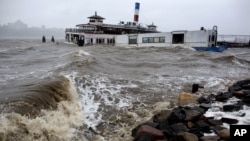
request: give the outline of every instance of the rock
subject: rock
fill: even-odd
[[[221,139],[228,140],[230,139],[230,130],[228,129],[225,129],[218,131],[217,134]]]
[[[224,92],[219,92],[216,96],[215,98],[217,102],[218,101],[224,102],[227,101],[231,96],[231,94],[227,92],[222,93]]]
[[[192,127],[189,131],[190,133],[194,134],[198,137],[200,137],[204,136],[204,134],[200,129],[196,127]]]
[[[185,111],[180,107],[176,108],[175,107],[172,111],[171,115],[169,116],[167,120],[169,124],[173,124],[181,122],[184,122],[185,120],[186,115],[185,117]]]
[[[174,140],[177,141],[198,141],[199,140],[197,136],[191,133],[187,132],[181,132],[177,133],[174,137]]]
[[[198,118],[199,115],[200,117],[201,113],[195,110],[184,110],[185,112],[186,117],[185,118],[186,121],[190,121],[195,119]]]
[[[201,105],[200,103],[200,107],[204,109],[206,111],[210,108],[212,107],[211,104],[202,103]]]
[[[153,137],[149,134],[141,134],[137,136],[136,136],[133,141],[154,141]]]
[[[195,122],[195,125],[202,131],[206,133],[210,133],[210,127],[206,122],[202,120],[197,120],[199,121]]]
[[[164,135],[163,132],[155,128],[148,125],[142,125],[137,132],[137,136],[141,136],[147,134],[152,136],[153,140],[156,140],[163,139]]]
[[[200,107],[198,107],[196,106],[190,109],[195,110],[203,114],[205,113],[205,109],[204,109]]]
[[[133,129],[132,129],[131,133],[132,137],[135,137],[138,131],[142,125],[146,125],[150,126],[154,128],[155,128],[160,124],[156,123],[147,122],[142,124],[141,124],[136,127]]]
[[[217,141],[221,138],[218,136],[204,136],[199,139],[202,141]]]
[[[179,124],[174,124],[170,125],[171,130],[175,133],[181,132],[185,132],[189,130],[187,128],[184,124],[180,123],[177,123]]]
[[[207,121],[210,125],[215,126],[222,125],[223,124],[221,120],[208,119],[208,121]]]
[[[221,130],[226,129],[225,127],[219,125],[217,126],[213,126],[212,129],[213,131],[217,133],[217,132]]]
[[[179,93],[178,103],[181,105],[188,104],[189,103],[196,102],[196,101],[199,97],[197,95],[183,92],[180,94]]]
[[[192,87],[192,93],[193,93],[197,92],[200,87],[199,84],[193,84]]]
[[[221,120],[223,123],[234,124],[238,123],[238,120],[236,119],[227,118],[223,117],[222,119],[221,117]]]
[[[231,94],[234,96],[240,99],[244,98],[246,94],[244,93],[242,92],[244,91],[235,91]]]
[[[199,104],[204,103],[210,103],[210,101],[206,98],[203,96],[202,96],[197,99],[198,103],[201,103]]]
[[[153,120],[153,122],[157,122],[158,123],[166,121],[171,114],[173,112],[170,110],[163,110],[158,113],[159,114],[154,115]]]
[[[194,125],[194,123],[193,123],[189,121],[188,123],[187,121],[187,126],[188,128],[192,128]]]
[[[242,108],[241,107],[240,105],[223,105],[223,111],[225,112],[229,112],[238,111]]]

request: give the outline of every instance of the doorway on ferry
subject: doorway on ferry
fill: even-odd
[[[137,44],[137,35],[129,35],[129,39],[128,37],[129,41],[128,40],[129,44]]]

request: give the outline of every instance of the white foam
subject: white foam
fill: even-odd
[[[74,73],[70,75],[72,75],[73,79],[79,79],[75,82],[74,82],[78,89],[78,92],[81,97],[82,105],[83,103],[84,123],[89,126],[93,128],[102,122],[102,110],[103,106],[110,106],[116,109],[120,109],[126,107],[130,107],[132,104],[132,97],[129,96],[124,94],[122,96],[121,92],[123,88],[136,87],[138,87],[136,85],[131,83],[127,84],[113,84],[108,78],[100,76],[92,76],[88,75],[81,77],[76,73]]]
[[[249,125],[250,123],[250,107],[244,105],[242,110],[237,111],[233,112],[225,112],[221,109],[223,109],[223,105],[229,105],[229,104],[233,105],[235,104],[240,100],[234,97],[225,102],[218,102],[212,103],[212,108],[208,109],[208,110],[204,115],[207,117],[214,117],[214,118],[219,120],[224,117],[227,118],[237,119],[239,122],[238,121],[237,125],[245,124]],[[224,123],[223,126],[227,128],[231,127],[230,126],[229,124]],[[245,116],[241,116],[244,112]]]

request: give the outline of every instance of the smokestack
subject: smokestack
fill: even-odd
[[[136,2],[135,5],[135,9],[134,18],[134,22],[138,23],[139,19],[139,15],[140,3]]]

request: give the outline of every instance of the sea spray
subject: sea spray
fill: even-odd
[[[82,110],[83,108],[81,103],[78,99],[77,93],[69,78],[64,76],[60,76],[60,80],[63,81],[63,85],[52,85],[51,89],[55,92],[60,92],[63,96],[63,92],[59,90],[61,89],[54,86],[63,86],[68,89],[64,94],[69,95],[67,99],[60,101],[56,104],[58,108],[54,109],[41,109],[39,115],[30,117],[28,114],[23,115],[15,112],[11,112],[1,113],[0,122],[0,140],[7,141],[14,141],[18,140],[22,141],[33,140],[66,140],[64,141],[70,140],[73,138],[82,138],[79,140],[83,140],[86,138],[83,136],[78,137],[77,132],[79,127],[83,126],[83,115]],[[47,86],[42,88],[48,88]]]

